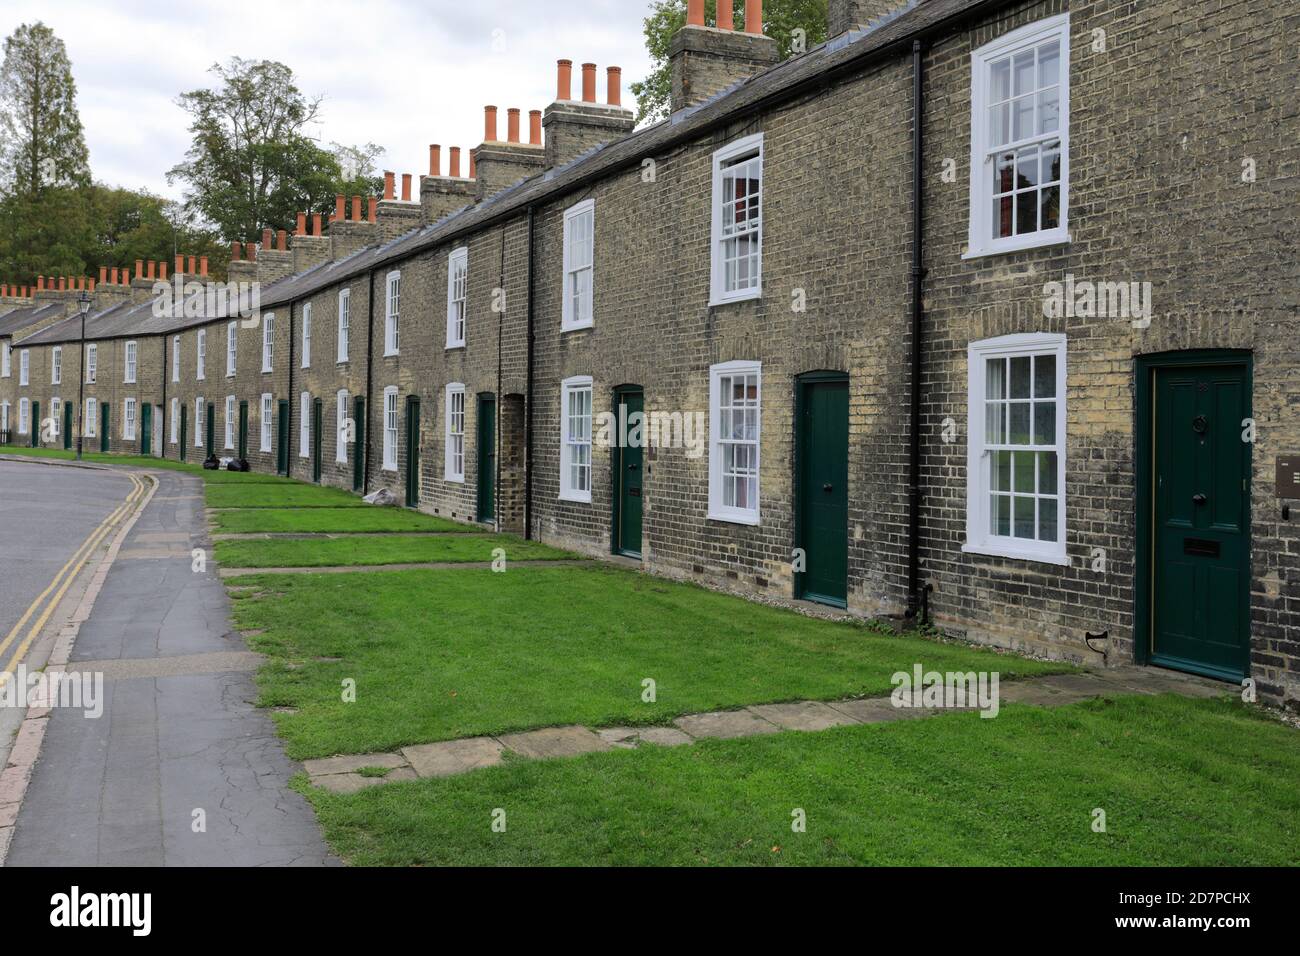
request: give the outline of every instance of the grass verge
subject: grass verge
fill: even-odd
[[[511,567],[506,573],[461,569],[294,576],[255,575],[232,579],[236,625],[261,632],[249,644],[272,658],[258,675],[262,705],[297,709],[275,717],[293,758],[392,750],[402,745],[558,724],[663,723],[680,714],[765,702],[888,694],[892,674],[921,662],[930,670],[999,671],[1005,678],[1070,670],[1068,665],[1045,663],[917,637],[881,633],[860,624],[819,619],[595,563],[589,567]],[[355,679],[357,702],[341,702],[340,682]],[[643,702],[644,680],[655,681],[655,701]]]
[[[419,563],[458,563],[491,562],[497,549],[504,549],[506,562],[516,561],[573,559],[578,556],[539,543],[503,535],[457,535],[445,537],[382,537],[367,535],[322,539],[281,539],[216,542],[215,549],[216,560],[226,568],[329,567]]]
[[[209,508],[370,508],[360,497],[339,489],[287,481],[277,484],[216,482],[209,484],[206,490],[206,503]]]
[[[422,513],[394,508],[364,507],[306,508],[296,510],[264,508],[242,509],[212,512],[217,533],[389,533],[414,531],[460,533],[473,533],[482,529]]]
[[[888,724],[613,752],[548,762],[519,761],[453,778],[389,784],[352,795],[335,795],[294,780],[313,804],[333,849],[358,865],[782,865],[1293,866],[1300,862],[1300,734],[1232,703],[1161,696],[1092,701],[1052,710],[1008,704],[993,721],[962,713]],[[506,832],[492,832],[490,814],[498,807],[506,811]],[[790,829],[795,808],[806,812],[806,833]],[[1092,831],[1095,808],[1106,813],[1106,832]]]

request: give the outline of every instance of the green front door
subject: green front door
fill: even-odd
[[[289,475],[289,420],[290,410],[288,401],[283,401],[278,402],[277,413],[277,431],[276,435],[277,455],[277,473],[281,475]]]
[[[322,445],[322,410],[323,404],[321,398],[313,399],[311,426],[312,430],[311,439],[312,471],[313,481],[320,484],[322,475],[321,453]]]
[[[180,461],[185,461],[187,456],[188,440],[188,404],[183,402],[180,406],[179,437],[179,452],[178,456]]]
[[[152,444],[152,405],[144,402],[141,406],[140,435],[140,455],[146,456],[151,454]]]
[[[1153,509],[1151,583],[1150,662],[1237,681],[1249,672],[1249,488],[1251,444],[1243,438],[1250,407],[1248,368],[1242,364],[1162,367],[1154,368],[1151,439]]]
[[[640,387],[629,386],[616,389],[614,414],[618,425],[618,440],[612,450],[613,477],[614,481],[613,552],[638,559],[642,554],[642,538],[644,474],[644,440],[639,440],[634,444],[627,438],[645,434],[644,415],[644,395]]]
[[[494,522],[495,516],[496,438],[496,404],[495,395],[486,393],[478,395],[477,422],[477,452],[478,468],[477,491],[477,521],[482,522]]]
[[[29,425],[30,439],[30,444],[32,448],[40,447],[41,441],[41,432],[44,427],[40,418],[40,404],[38,400],[31,403],[32,413],[32,417]]]
[[[72,446],[73,416],[73,406],[67,402],[63,402],[63,446],[65,450],[70,450]]]
[[[419,503],[420,447],[420,403],[418,398],[412,396],[407,398],[405,423],[406,435],[405,486],[405,505],[414,509]]]
[[[205,424],[206,430],[205,444],[206,448],[206,456],[209,458],[213,457],[215,450],[215,407],[213,403],[207,403],[206,408]]]
[[[796,568],[802,561],[803,573],[796,573],[797,597],[838,607],[846,607],[848,529],[847,490],[849,422],[848,407],[848,381],[842,375],[816,374],[801,378],[798,385],[797,408],[798,489],[796,547],[802,554],[796,554]]]
[[[105,401],[100,404],[101,412],[100,450],[105,453],[109,452],[111,439],[110,435],[111,413],[110,405]]]
[[[352,426],[354,432],[352,453],[353,465],[353,491],[361,491],[364,485],[365,469],[364,453],[365,447],[365,399],[361,397],[355,397]]]
[[[238,458],[242,461],[247,458],[248,420],[248,403],[245,401],[240,401],[238,409]]]

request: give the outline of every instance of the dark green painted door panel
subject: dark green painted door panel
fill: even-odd
[[[277,406],[277,431],[276,435],[277,453],[277,473],[288,476],[290,463],[289,452],[289,423],[290,409],[288,401],[280,400]]]
[[[353,490],[358,491],[362,490],[364,483],[365,464],[364,460],[365,438],[365,399],[361,397],[355,397],[352,424],[354,432],[354,438],[352,450],[353,466]]]
[[[63,446],[65,450],[70,450],[72,446],[73,436],[73,407],[69,402],[63,402]]]
[[[142,403],[140,410],[140,454],[146,456],[152,454],[152,405],[148,403]]]
[[[321,483],[322,472],[321,451],[323,442],[322,435],[323,401],[318,398],[313,400],[311,424],[312,432],[311,436],[312,476],[314,483]]]
[[[181,403],[180,408],[179,435],[179,461],[185,461],[187,457],[188,441],[188,403]]]
[[[206,406],[205,426],[206,430],[205,447],[206,445],[206,457],[211,458],[215,452],[215,405],[209,402]]]
[[[405,502],[407,507],[418,508],[419,498],[420,436],[420,401],[414,397],[408,397],[406,405],[406,439]]]
[[[1234,678],[1244,677],[1248,646],[1249,504],[1250,444],[1243,440],[1243,420],[1248,417],[1247,371],[1239,366],[1194,366],[1156,369],[1154,387],[1152,628],[1151,659],[1154,663]]]
[[[111,409],[109,403],[101,403],[101,429],[100,434],[101,452],[107,453],[110,448],[111,435],[110,431],[111,419]]]
[[[477,451],[478,469],[477,520],[481,522],[491,522],[495,520],[496,430],[496,396],[485,394],[478,397],[477,420]]]
[[[32,412],[32,416],[29,423],[30,441],[31,447],[40,447],[41,441],[41,432],[43,428],[40,417],[40,404],[38,400],[31,403]]]
[[[238,453],[238,457],[241,461],[247,459],[248,421],[248,403],[245,401],[241,401],[238,407],[238,445],[237,449]]]
[[[799,597],[839,607],[847,605],[847,529],[848,381],[815,379],[801,383],[800,412],[798,425],[799,457],[798,546],[804,553],[805,571],[798,576]]]
[[[614,455],[615,481],[614,551],[618,554],[638,558],[642,557],[644,500],[644,440],[634,444],[627,438],[645,434],[644,411],[644,392],[638,388],[627,388],[617,391],[614,412],[619,425],[618,431],[619,439]]]

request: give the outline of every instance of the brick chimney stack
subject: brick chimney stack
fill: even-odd
[[[557,100],[545,109],[540,122],[545,132],[544,157],[545,169],[564,165],[598,145],[616,140],[631,133],[635,126],[635,115],[621,105],[621,68],[612,66],[607,69],[607,103],[596,103],[596,63],[585,63],[582,68],[582,99],[576,102],[572,97],[572,61],[563,58],[557,62]]]
[[[779,55],[776,41],[763,34],[762,0],[746,0],[744,32],[734,30],[734,16],[725,1],[716,28],[705,25],[703,0],[689,0],[687,23],[672,38],[669,51],[671,82],[671,110],[675,112],[701,103],[722,90],[777,63]]]
[[[828,37],[835,37],[850,31],[869,29],[887,15],[903,10],[908,6],[907,0],[829,0],[828,13]]]
[[[430,154],[429,174],[420,178],[421,222],[428,225],[440,220],[449,214],[474,202],[477,191],[473,182],[460,178],[460,150],[452,147],[450,175],[442,175],[441,144],[433,144],[429,146]]]
[[[486,106],[485,111],[485,141],[472,154],[472,177],[476,184],[476,197],[480,201],[543,170],[544,150],[539,144],[520,142],[520,129],[521,111],[517,108],[508,109],[507,138],[504,142],[498,139],[497,110],[496,106]]]

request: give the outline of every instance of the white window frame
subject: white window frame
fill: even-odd
[[[382,470],[396,472],[398,468],[398,459],[397,444],[399,437],[398,387],[394,386],[384,388],[384,402],[382,407],[383,447]]]
[[[459,247],[448,255],[446,348],[450,349],[464,347],[466,343],[468,319],[468,247]]]
[[[19,429],[18,433],[24,435],[29,434],[30,424],[30,400],[23,396],[19,401],[19,417],[18,421]]]
[[[173,338],[172,359],[172,383],[180,383],[181,342],[181,336],[176,334]]]
[[[302,346],[301,369],[309,369],[311,365],[312,313],[312,303],[306,303],[303,308],[302,323]]]
[[[300,440],[299,457],[305,459],[310,457],[311,433],[311,406],[312,398],[310,392],[301,392],[300,397]]]
[[[349,362],[350,312],[350,289],[342,289],[338,295],[338,321],[336,351],[336,364],[343,364]]]
[[[445,424],[444,479],[451,482],[463,483],[465,479],[465,442],[467,415],[466,389],[464,383],[451,383],[446,386],[445,395]],[[459,403],[459,416],[455,411]]]
[[[51,351],[51,385],[61,385],[62,359],[62,346],[54,346]]]
[[[262,393],[260,404],[260,451],[264,453],[271,453],[273,446],[273,431],[272,427],[273,417],[273,396],[269,393]]]
[[[20,368],[20,386],[28,386],[30,379],[30,350],[26,349],[22,349],[19,356],[20,360],[19,364]]]
[[[12,348],[10,342],[6,341],[0,344],[0,377],[7,378],[11,377],[12,356],[11,358]]]
[[[0,432],[7,432],[9,429],[9,421],[11,404],[7,401],[0,401]]]
[[[205,377],[206,343],[206,329],[198,329],[196,335],[196,381],[203,381]]]
[[[231,395],[226,397],[225,408],[224,435],[224,450],[233,450],[235,446],[235,433],[236,425],[235,418],[237,406],[235,396]]]
[[[762,362],[748,360],[736,360],[710,366],[710,429],[709,494],[708,519],[748,525],[760,525],[761,518],[762,403],[763,399]],[[724,504],[723,470],[725,442],[721,438],[721,378],[741,374],[756,374],[758,388],[754,470],[756,475],[754,501],[751,508],[739,508]]]
[[[180,399],[174,396],[171,401],[170,413],[170,444],[178,444],[179,438]]]
[[[968,419],[967,520],[966,541],[961,549],[968,553],[1044,562],[1064,566],[1069,564],[1066,543],[1067,490],[1065,485],[1067,452],[1066,429],[1067,336],[1055,333],[1029,333],[1011,335],[970,343],[968,347]],[[1056,496],[1058,504],[1056,543],[992,534],[989,529],[990,515],[991,452],[985,442],[987,424],[985,410],[987,359],[1006,358],[1051,355],[1056,359],[1055,401],[1056,405],[1054,445],[999,445],[1000,450],[1053,451],[1057,454]],[[1031,407],[1030,428],[1035,419]],[[1011,520],[1014,531],[1014,513]]]
[[[204,398],[197,395],[195,405],[195,414],[194,419],[195,427],[194,438],[195,436],[194,447],[203,449],[206,438],[206,424],[205,417],[206,407]]]
[[[396,356],[400,354],[400,314],[401,292],[401,274],[398,269],[387,274],[385,282],[385,348],[384,357]]]
[[[134,341],[127,341],[124,346],[124,384],[136,384],[138,371],[138,343]]]
[[[61,433],[62,411],[62,399],[58,396],[53,396],[51,400],[51,404],[52,438],[58,438]]]
[[[232,321],[227,323],[227,340],[226,373],[227,378],[234,378],[237,370],[237,322]]]
[[[136,441],[136,429],[137,399],[128,396],[123,403],[124,409],[122,431],[122,441]]]
[[[97,437],[97,428],[98,406],[97,401],[93,396],[85,399],[84,419],[82,432],[84,437],[89,438],[93,438]]]
[[[575,205],[565,212],[563,230],[563,280],[562,331],[590,328],[594,325],[594,306],[595,200],[589,199]],[[588,244],[589,259],[584,262],[577,259],[576,254],[577,250],[573,232],[582,221],[590,219],[590,238]],[[585,306],[574,304],[575,295],[574,284],[584,272],[587,277],[588,285]]]
[[[348,392],[340,389],[336,394],[336,463],[346,464],[348,460],[347,448]]]
[[[97,377],[97,344],[88,342],[86,360],[87,364],[86,377],[86,384],[92,384],[96,383]]]
[[[759,133],[742,138],[719,149],[713,155],[711,253],[710,305],[714,306],[728,303],[762,298],[763,228],[765,190],[764,163],[764,134]],[[759,204],[758,225],[756,230],[758,246],[757,265],[757,282],[753,288],[727,291],[725,287],[726,265],[723,246],[731,237],[724,234],[723,198],[724,194],[725,170],[750,153],[755,153],[759,166]]]
[[[274,349],[274,331],[275,317],[274,313],[269,313],[263,316],[262,366],[262,373],[271,373],[273,369]]]
[[[975,50],[971,55],[970,203],[968,247],[962,258],[968,259],[1069,243],[1069,156],[1070,80],[1069,13],[1043,19],[1010,32]],[[1058,129],[1052,134],[1039,134],[1003,145],[996,150],[987,149],[991,63],[1027,48],[1035,47],[1055,39],[1060,41],[1059,105],[1060,119]],[[1035,143],[1059,138],[1061,159],[1059,220],[1057,228],[998,238],[992,238],[993,167],[996,153],[1013,152]]]
[[[590,504],[592,498],[593,455],[594,445],[594,396],[593,379],[589,376],[575,376],[564,380],[561,385],[560,425],[561,429],[560,486],[559,498],[563,500]],[[585,441],[580,437],[575,438],[570,411],[571,397],[584,393],[587,400],[587,416]],[[573,466],[584,467],[583,463],[575,461],[575,453],[584,446],[586,450],[586,489],[581,489],[573,480]]]

